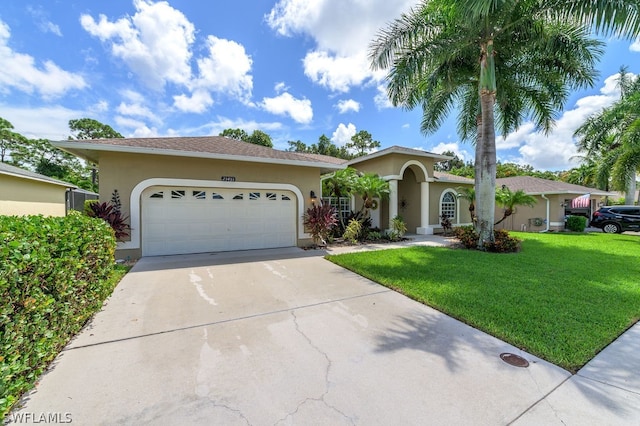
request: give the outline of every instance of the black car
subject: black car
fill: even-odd
[[[620,233],[626,231],[633,231],[640,232],[640,206],[605,206],[594,212],[590,226],[600,228],[606,233]]]

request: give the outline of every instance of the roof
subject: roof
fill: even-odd
[[[144,138],[127,138],[63,141],[51,142],[55,146],[91,162],[99,163],[100,152],[116,152],[142,154],[163,155],[243,161],[317,167],[329,171],[345,168],[340,163],[330,160],[332,157],[278,150],[221,136],[204,136],[200,137],[166,137]]]
[[[350,160],[347,164],[351,165],[359,163],[375,158],[387,155],[394,154],[402,154],[416,156],[426,157],[435,159],[439,161],[449,160],[454,157],[429,152],[421,150],[394,145],[388,148],[363,156]]]
[[[549,180],[531,176],[517,176],[513,177],[496,179],[496,187],[506,186],[513,191],[522,190],[529,195],[552,194],[578,194],[582,195],[587,193],[598,196],[612,196],[611,192],[604,191],[579,185],[572,184],[560,181]]]
[[[62,181],[40,174],[33,172],[14,166],[1,162],[0,163],[0,174],[22,178],[30,180],[38,181],[60,186],[68,188],[77,188],[75,185]]]
[[[468,177],[459,176],[443,172],[434,171],[434,178],[437,180],[435,181],[446,182],[465,184],[473,184],[475,183],[474,179],[466,178]]]

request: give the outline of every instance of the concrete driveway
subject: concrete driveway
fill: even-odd
[[[522,415],[571,377],[570,373],[324,260],[321,252],[289,249],[148,258],[141,259],[119,285],[105,307],[58,358],[36,388],[25,400],[26,405],[11,416],[51,413],[69,417],[74,424],[275,425],[279,424],[340,425],[460,424],[489,425],[507,424],[515,420],[536,424],[536,417]],[[528,368],[513,367],[499,359],[503,351],[522,355],[531,363]],[[539,414],[548,421],[549,410],[543,407]]]

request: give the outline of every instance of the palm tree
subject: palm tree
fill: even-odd
[[[374,210],[378,208],[378,203],[376,199],[384,199],[388,198],[390,191],[389,182],[385,180],[376,174],[370,173],[365,173],[356,180],[353,193],[360,196],[364,202],[360,212],[364,216],[368,216],[370,210]]]
[[[503,217],[493,225],[498,225],[511,215],[516,211],[516,206],[522,205],[532,207],[536,204],[537,200],[533,196],[526,194],[524,190],[511,191],[508,187],[504,186],[502,188],[496,191],[496,201],[503,207]]]
[[[589,38],[588,25],[596,29],[635,37],[640,26],[637,1],[533,0],[512,1],[478,0],[424,0],[419,6],[381,31],[371,45],[370,58],[374,69],[388,69],[388,93],[392,103],[410,109],[423,106],[422,130],[427,133],[437,129],[455,104],[459,108],[458,129],[463,140],[475,136],[476,150],[476,166],[475,183],[477,199],[479,246],[485,241],[493,239],[496,161],[495,135],[496,127],[504,134],[516,128],[529,116],[543,130],[549,131],[558,110],[562,107],[571,89],[593,85],[596,59],[600,56],[602,44]]]
[[[470,216],[475,227],[477,222],[477,218],[475,214],[475,187],[459,187],[456,188],[458,192],[457,197],[469,201],[469,208]]]
[[[640,166],[640,78],[630,76],[626,71],[626,67],[621,67],[618,82],[621,92],[621,98],[609,107],[590,117],[573,134],[578,137],[578,150],[584,152],[587,159],[598,164],[597,168],[599,181],[611,182],[614,189],[624,190],[626,194],[625,204],[633,204],[636,187],[636,173]]]

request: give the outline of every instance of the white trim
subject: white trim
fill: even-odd
[[[440,219],[442,215],[442,204],[445,193],[452,193],[454,197],[456,210],[455,215],[455,225],[459,225],[460,221],[459,217],[460,213],[460,200],[458,194],[456,190],[452,188],[446,188],[441,192],[438,207],[439,214],[438,217]]]
[[[565,225],[565,223],[563,222],[549,222],[549,226],[562,227],[566,226]]]
[[[217,188],[260,189],[272,189],[287,190],[293,192],[296,196],[298,200],[298,210],[297,239],[301,239],[312,238],[304,232],[303,220],[304,206],[304,198],[299,188],[291,184],[273,183],[237,182],[228,182],[204,180],[167,178],[151,178],[140,182],[131,190],[130,201],[131,241],[119,242],[117,247],[119,250],[130,249],[141,249],[141,235],[140,231],[141,221],[141,195],[144,190],[153,186],[177,186],[194,187]]]
[[[407,160],[409,161],[405,162],[400,171],[400,176],[404,177],[404,173],[408,167],[413,165],[417,166],[423,171],[424,175],[424,180],[429,179],[429,175],[424,165],[421,163],[415,160]],[[402,178],[399,179],[402,180]]]

